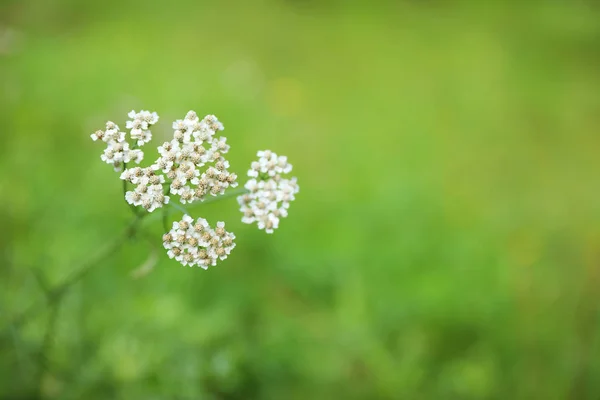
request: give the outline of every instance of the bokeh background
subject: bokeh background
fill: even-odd
[[[596,1],[384,1],[302,0],[214,1],[3,1],[0,9],[0,398],[11,399],[582,399],[600,399],[600,7]],[[224,219],[239,239],[230,259],[207,271],[185,268],[167,258],[161,247],[161,221],[144,224],[145,235],[138,235],[82,276],[77,275],[132,219],[115,172],[99,159],[103,147],[88,137],[108,119],[123,125],[129,109],[158,111],[162,121],[154,128],[155,146],[172,134],[170,123],[192,109],[201,114],[216,114],[225,125],[233,170],[242,175],[258,150],[268,148],[289,157],[302,190],[274,236],[241,223],[235,198],[196,207],[194,213],[214,221]],[[152,145],[146,145],[146,162],[152,161]],[[154,265],[145,275],[131,272]]]

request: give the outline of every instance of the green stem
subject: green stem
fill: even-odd
[[[102,263],[123,246],[127,240],[135,236],[139,224],[147,214],[137,215],[114,241],[106,246],[92,258],[85,261],[78,267],[73,268],[71,275],[66,277],[62,282],[49,289],[45,297],[46,303],[52,305],[56,304],[67,292],[70,287],[78,282],[83,278],[96,266]],[[10,329],[19,327],[25,323],[40,311],[40,303],[34,303],[19,315],[12,318],[6,328]],[[3,336],[5,329],[0,332],[0,338]]]
[[[168,204],[179,211],[183,212],[184,214],[188,214],[189,216],[189,213],[184,206],[174,201],[172,201],[168,203]]]
[[[136,217],[140,215],[136,207],[132,204],[128,203],[129,206],[132,211],[132,212]],[[127,180],[123,180],[123,186],[122,184],[123,192],[123,198],[125,199],[126,194],[128,190],[127,189]],[[127,163],[123,163],[122,172],[124,172],[127,167]]]
[[[165,232],[169,231],[168,226],[168,219],[167,221],[168,213],[168,208],[163,206],[162,209],[162,220],[163,228]],[[169,193],[170,189],[167,185],[164,189],[164,193],[165,197]]]
[[[52,345],[54,338],[59,310],[62,298],[58,298],[52,305],[50,311],[42,344],[38,354],[38,363],[40,367],[38,372],[36,390],[39,394],[39,398],[43,398],[43,382],[44,374],[51,369],[49,353],[52,351]]]
[[[226,199],[231,197],[240,195],[249,192],[244,188],[238,188],[240,189],[233,190],[222,195],[207,198],[203,201],[195,201],[190,203],[186,206],[194,206],[202,204],[206,204]],[[190,215],[189,211],[181,204],[175,201],[168,202],[168,204],[179,211],[185,214]]]
[[[213,196],[206,199],[202,201],[194,201],[188,205],[193,206],[201,204],[206,204],[226,199],[234,196],[238,196],[243,194],[248,193],[248,190],[242,187],[225,193],[225,194],[217,196]]]

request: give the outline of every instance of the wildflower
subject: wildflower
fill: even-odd
[[[143,110],[130,112],[126,123],[127,135],[114,122],[108,121],[104,130],[98,130],[90,135],[93,141],[101,141],[107,145],[100,158],[121,172],[120,179],[124,181],[125,201],[134,206],[140,206],[151,212],[169,203],[171,196],[178,196],[181,203],[185,204],[203,200],[208,196],[218,196],[224,194],[227,188],[237,186],[237,175],[229,171],[230,163],[225,157],[230,148],[225,137],[218,137],[216,133],[224,130],[223,124],[212,114],[200,119],[195,111],[189,111],[184,118],[173,122],[173,138],[157,147],[158,157],[149,167],[126,167],[130,163],[140,163],[145,155],[139,147],[149,142],[153,138],[149,128],[157,123],[159,118],[156,113]],[[293,169],[286,156],[279,156],[268,149],[257,153],[258,159],[251,164],[247,174],[250,178],[245,185],[246,193],[238,197],[243,223],[256,223],[258,228],[272,234],[279,226],[281,218],[287,217],[290,204],[299,189],[296,178],[286,177]],[[227,258],[235,246],[235,235],[225,229],[225,222],[219,221],[213,229],[204,218],[194,219],[186,213],[179,221],[173,222],[171,230],[163,235],[163,245],[169,257],[173,258],[185,266],[198,266],[205,269]],[[133,186],[132,190],[127,190],[129,184]],[[166,212],[163,217],[166,224]]]
[[[204,200],[207,194],[215,196],[223,194],[228,187],[237,187],[236,175],[228,171],[229,163],[223,156],[229,149],[225,137],[214,138],[216,131],[223,131],[223,126],[214,115],[209,115],[200,120],[195,111],[189,111],[184,119],[175,121],[172,126],[174,130],[173,139],[162,144],[158,149],[160,156],[152,166],[153,170],[164,172],[171,181],[169,192],[173,195],[179,195],[183,204]],[[208,164],[214,164],[202,172],[200,171]]]
[[[107,121],[105,130],[98,130],[90,135],[93,141],[100,140],[108,144],[101,156],[101,160],[114,166],[115,171],[119,171],[126,163],[133,162],[139,164],[144,158],[143,150],[131,148],[126,139],[126,134],[120,131],[119,126],[111,121]],[[138,145],[143,144],[151,139],[150,131],[146,128],[158,120],[158,114],[144,111],[138,114],[132,111],[129,116],[135,115],[137,117],[132,121],[127,121],[127,128],[132,128],[131,134],[132,138],[137,140]]]
[[[163,235],[163,245],[166,250],[169,257],[174,259],[185,266],[198,266],[206,270],[209,266],[215,266],[219,260],[225,260],[235,246],[235,234],[226,231],[224,222],[217,222],[216,228],[213,230],[205,219],[199,218],[194,221],[192,217],[188,215],[184,215],[181,221],[173,222],[172,229]]]
[[[141,206],[149,212],[151,212],[169,202],[170,198],[164,194],[162,185],[165,181],[163,175],[156,175],[155,171],[150,167],[146,168],[135,167],[133,168],[124,170],[119,178],[136,185],[134,191],[126,191],[125,198],[128,203],[137,206]]]
[[[152,137],[149,126],[156,124],[159,118],[156,112],[151,112],[143,110],[137,113],[133,110],[127,114],[130,119],[126,123],[126,128],[131,129],[130,134],[132,139],[137,140],[137,145],[141,146],[150,141]]]
[[[280,156],[269,150],[256,152],[259,160],[252,162],[247,174],[251,179],[246,182],[245,187],[249,192],[237,198],[243,216],[241,221],[248,224],[257,223],[258,229],[263,229],[268,233],[273,233],[278,227],[281,218],[287,217],[289,207],[299,189],[296,178],[287,179],[282,177],[282,174],[288,174],[292,169],[285,156]]]

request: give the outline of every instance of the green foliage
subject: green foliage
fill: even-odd
[[[263,1],[253,2],[81,2],[64,0],[49,2],[7,2],[0,4],[0,201],[0,397],[84,399],[308,399],[596,399],[600,397],[599,313],[600,309],[600,119],[600,10],[591,2],[420,2]],[[55,287],[120,233],[132,219],[115,172],[98,158],[102,148],[88,137],[108,119],[123,125],[129,109],[157,110],[161,118],[145,157],[152,161],[152,147],[171,134],[170,123],[190,110],[215,114],[225,125],[233,171],[243,174],[258,149],[269,148],[289,157],[302,190],[274,236],[242,224],[234,198],[198,207],[194,213],[211,221],[225,220],[239,243],[227,261],[207,271],[186,268],[168,259],[161,247],[161,219],[144,225],[150,236],[133,238],[69,289],[58,303],[44,297],[44,287]],[[130,274],[156,251],[160,259],[151,273],[136,280]],[[13,319],[33,305],[34,313],[21,325]]]

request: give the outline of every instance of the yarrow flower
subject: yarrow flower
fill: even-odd
[[[132,148],[127,140],[125,133],[120,131],[119,126],[111,121],[107,121],[105,131],[99,130],[90,135],[94,141],[101,140],[108,144],[101,157],[102,161],[113,165],[115,171],[121,170],[123,165],[132,161],[138,164],[142,161],[144,154],[141,149]],[[136,145],[141,146],[149,141],[152,136],[149,127],[157,122],[159,118],[156,112],[152,112],[142,110],[138,113],[132,110],[128,115],[132,120],[126,121],[126,128],[131,129],[130,134],[131,139],[136,140]]]
[[[174,222],[170,231],[163,235],[163,245],[167,251],[169,258],[173,258],[185,266],[198,266],[206,270],[210,266],[215,266],[218,260],[225,260],[235,246],[235,234],[226,231],[224,222],[218,222],[215,229],[212,229],[205,219],[199,217],[195,222],[192,217],[186,214],[180,221]]]
[[[214,138],[215,133],[224,129],[222,125],[215,116],[209,115],[200,120],[194,111],[190,111],[183,120],[178,120],[173,123],[174,135],[172,140],[163,144],[158,149],[160,156],[152,166],[153,170],[160,170],[171,180],[170,193],[174,195],[179,195],[183,204],[204,200],[207,194],[214,196],[223,194],[228,187],[237,187],[237,174],[228,172],[229,163],[223,156],[230,148],[225,137]],[[200,169],[208,164],[215,164],[210,166],[202,173]]]
[[[149,126],[153,125],[158,122],[159,117],[156,112],[151,112],[143,110],[137,113],[133,110],[127,114],[130,119],[126,123],[126,128],[131,130],[130,134],[132,139],[137,140],[137,145],[141,146],[148,142],[152,139],[151,131],[149,130]]]
[[[91,135],[91,137],[94,141],[101,140],[108,145],[101,156],[102,161],[113,165],[115,171],[119,171],[125,163],[133,161],[139,164],[142,160],[145,154],[139,149],[131,149],[128,142],[126,140],[125,133],[120,131],[119,126],[108,120],[105,130],[98,130]]]
[[[279,226],[280,218],[287,218],[290,202],[295,199],[295,195],[299,190],[296,178],[287,179],[281,176],[292,171],[292,165],[287,162],[287,157],[280,156],[269,150],[257,152],[258,160],[252,163],[247,175],[252,178],[244,186],[249,192],[238,197],[238,202],[240,206],[240,210],[243,214],[242,222],[249,224],[256,223],[259,229],[263,229],[268,233],[273,233]]]
[[[126,202],[135,207],[140,206],[150,213],[163,207],[163,224],[167,223],[167,214],[163,206],[171,203],[175,208],[182,209],[181,205],[171,202],[172,197],[177,196],[182,204],[201,202],[209,196],[223,195],[228,188],[237,186],[237,175],[229,171],[230,165],[224,156],[230,149],[226,138],[215,134],[224,130],[223,124],[212,114],[200,119],[194,111],[189,111],[184,118],[173,123],[173,139],[158,146],[158,157],[150,166],[143,168],[138,166],[127,168],[129,162],[140,163],[145,156],[140,148],[152,139],[150,127],[157,123],[159,118],[156,113],[143,110],[129,112],[126,127],[130,131],[128,136],[114,122],[107,122],[105,130],[98,130],[90,136],[95,141],[102,140],[107,146],[100,158],[105,162],[114,166],[115,171],[121,171],[120,179],[124,181],[124,195]],[[283,177],[293,169],[285,156],[278,156],[270,150],[257,152],[259,159],[251,164],[248,174],[250,178],[245,185],[246,193],[238,197],[245,224],[257,223],[259,228],[271,234],[279,225],[280,218],[287,217],[290,203],[299,189],[295,178]],[[204,218],[193,219],[184,208],[185,216],[179,221],[173,222],[172,229],[163,235],[163,244],[169,257],[173,258],[185,266],[198,266],[206,269],[227,257],[235,246],[233,233],[226,231],[224,222],[218,222],[214,230]],[[140,219],[146,214],[135,213]]]
[[[155,171],[151,168],[145,168],[135,167],[124,171],[119,178],[138,186],[132,191],[126,191],[125,198],[127,202],[136,206],[141,206],[149,212],[161,207],[169,202],[170,198],[163,193],[164,176],[155,174]]]

